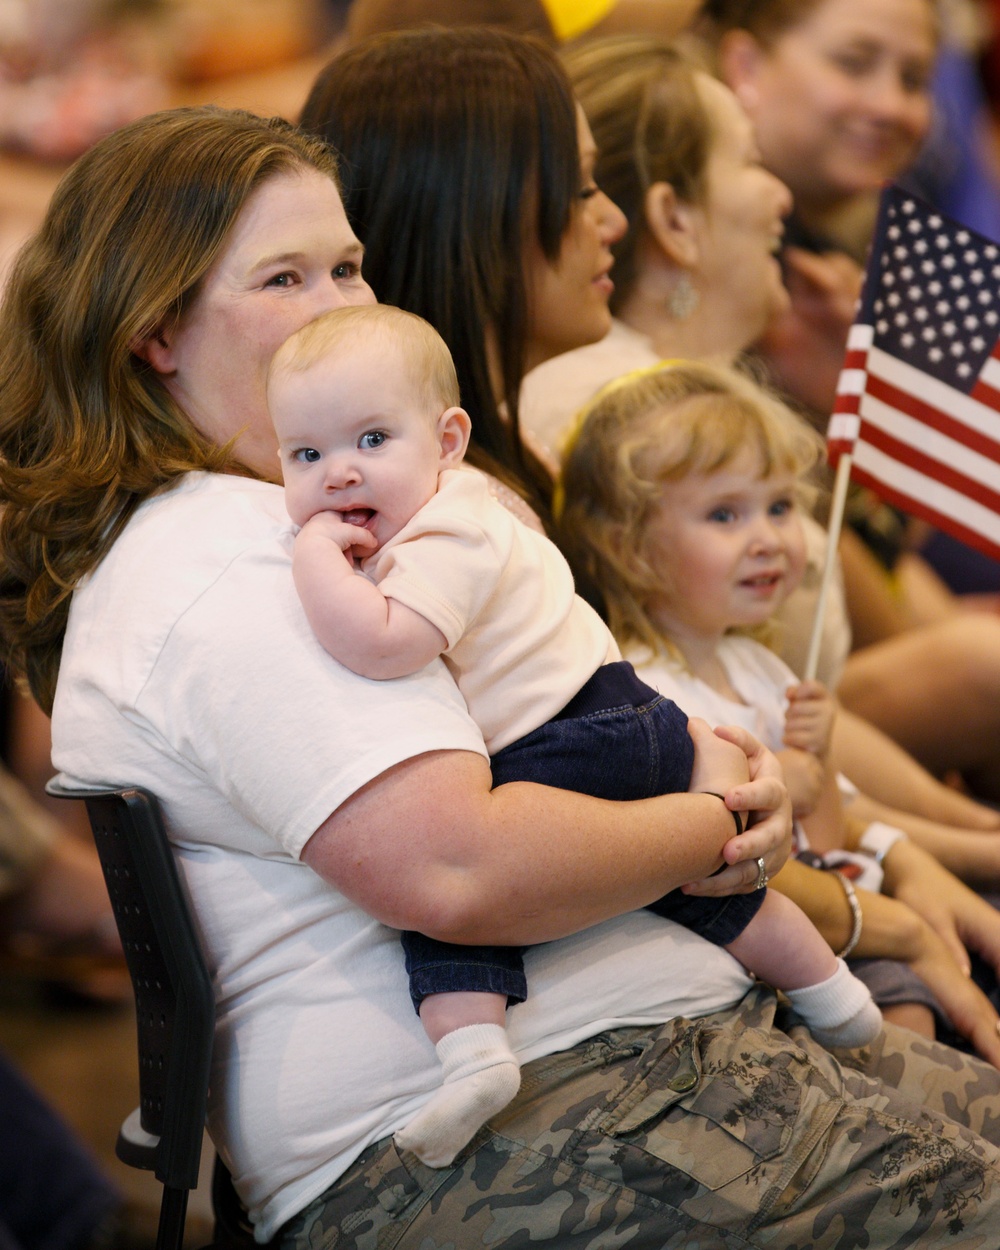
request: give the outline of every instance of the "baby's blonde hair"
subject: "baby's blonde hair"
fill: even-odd
[[[570,557],[591,578],[606,600],[610,628],[621,643],[639,642],[655,652],[671,649],[647,612],[651,599],[671,592],[646,558],[646,530],[664,483],[718,471],[748,450],[758,455],[762,480],[778,472],[795,475],[800,502],[810,504],[814,493],[806,478],[823,456],[822,439],[802,418],[749,377],[732,369],[698,362],[666,362],[613,381],[583,410],[565,451],[560,487],[559,539]]]
[[[353,342],[364,341],[385,349],[388,354],[404,350],[417,396],[435,416],[460,403],[459,386],[452,357],[444,341],[435,329],[421,317],[390,305],[373,304],[344,307],[324,313],[291,335],[277,351],[271,363],[268,378],[268,389],[280,375],[306,371],[334,352],[347,352]]]

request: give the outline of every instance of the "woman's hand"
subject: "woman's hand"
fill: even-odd
[[[745,832],[727,842],[722,852],[727,866],[710,877],[683,886],[685,893],[709,896],[720,896],[754,890],[759,873],[757,858],[763,858],[766,875],[773,876],[782,866],[791,850],[791,808],[780,765],[774,755],[746,730],[733,726],[719,727],[713,732],[704,721],[689,719],[689,731],[695,744],[695,763],[691,788],[723,794],[729,810],[742,812],[747,825]],[[716,760],[719,747],[713,738],[738,748],[744,759],[748,777],[722,789],[706,782],[703,764],[708,760]],[[732,764],[733,756],[727,753],[724,758]]]
[[[965,975],[969,974],[968,950],[974,950],[991,966],[1000,979],[1000,913],[935,860],[931,855],[910,841],[902,840],[891,847],[884,861],[884,892],[905,903],[936,932]]]
[[[922,924],[918,952],[909,962],[911,968],[933,992],[942,1010],[957,1033],[969,1041],[978,1055],[995,1067],[1000,1068],[1000,1018],[988,999],[974,982],[957,966],[951,950],[930,925]]]
[[[919,847],[908,841],[900,841],[891,848],[884,861],[885,876],[883,890],[918,915],[921,923],[918,953],[909,961],[912,968],[931,989],[956,1031],[971,1043],[979,1055],[1000,1069],[1000,1018],[986,996],[970,978],[968,949],[976,951],[1000,977],[1000,914]]]
[[[818,254],[787,246],[782,253],[785,280],[791,299],[791,307],[770,325],[758,344],[785,389],[797,399],[823,415],[831,411],[847,340],[861,286],[863,271],[848,255],[837,252]]]

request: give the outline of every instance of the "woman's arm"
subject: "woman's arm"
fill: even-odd
[[[627,803],[614,803],[527,783],[512,783],[492,791],[488,762],[465,752],[434,752],[408,760],[376,778],[332,813],[305,846],[302,860],[372,915],[394,927],[415,929],[441,939],[462,943],[521,945],[549,941],[646,905],[676,887],[708,876],[723,860],[729,865],[704,892],[728,893],[751,888],[757,876],[756,858],[763,855],[768,872],[777,871],[789,847],[790,819],[787,798],[775,759],[747,734],[738,735],[744,771],[749,760],[750,780],[730,788],[721,777],[711,788],[726,796],[729,808],[757,812],[756,824],[737,839],[731,812],[712,794],[686,793]]]
[[[984,832],[933,821],[880,803],[862,792],[850,801],[849,815],[864,827],[876,820],[904,831],[913,843],[927,852],[940,864],[964,883],[979,889],[1000,890],[1000,838]]]
[[[870,722],[840,706],[834,723],[831,762],[869,797],[889,807],[912,813],[928,820],[973,830],[1000,831],[1000,813],[973,800],[940,782],[892,739]]]
[[[863,923],[860,939],[853,953],[859,957],[895,959],[907,964],[932,991],[957,1032],[968,1039],[983,1058],[1000,1068],[1000,1041],[997,1012],[956,959],[955,952],[961,944],[949,942],[905,901],[858,889],[856,895],[862,909]],[[843,888],[834,873],[814,869],[796,860],[790,860],[770,884],[799,904],[835,951],[843,949],[851,934],[854,919]]]
[[[846,600],[851,629],[853,650],[858,650],[905,632],[913,625],[903,605],[892,596],[886,572],[855,532],[846,526],[840,536],[838,548],[844,580]]]

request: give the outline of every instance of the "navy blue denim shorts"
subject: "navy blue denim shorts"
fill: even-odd
[[[494,786],[514,781],[529,781],[616,801],[629,801],[688,790],[695,755],[683,711],[639,679],[630,664],[623,661],[602,666],[557,716],[492,756],[491,764]],[[415,933],[405,933],[402,937],[414,1006],[429,994],[470,990],[506,994],[510,1003],[522,1002],[527,994],[521,947],[469,947],[438,942]],[[651,911],[674,920],[718,945],[728,945],[743,931],[763,902],[764,891],[716,898],[688,896],[675,890],[649,906]]]

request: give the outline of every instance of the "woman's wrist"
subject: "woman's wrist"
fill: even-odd
[[[836,952],[838,958],[846,959],[855,951],[862,937],[863,923],[863,914],[860,901],[857,896],[852,882],[844,875],[838,872],[834,874],[842,887],[850,910],[851,922],[849,935],[846,942],[841,949]]]
[[[699,792],[718,799],[726,806],[735,823],[735,831],[737,836],[742,835],[745,829],[745,823],[741,812],[732,810],[728,808],[724,795],[717,792],[704,790]]]
[[[898,839],[886,852],[883,859],[883,893],[893,896],[901,889],[918,884],[922,887],[928,883],[924,880],[925,870],[929,864],[932,870],[932,879],[940,867],[937,861],[908,838]]]
[[[880,821],[873,821],[865,827],[858,840],[858,849],[872,856],[879,866],[883,866],[888,853],[900,842],[908,839],[904,831]]]
[[[930,926],[906,904],[887,896],[859,889],[856,894],[863,911],[863,933],[853,955],[857,958],[882,958],[908,963],[919,957],[925,948],[925,933]]]

